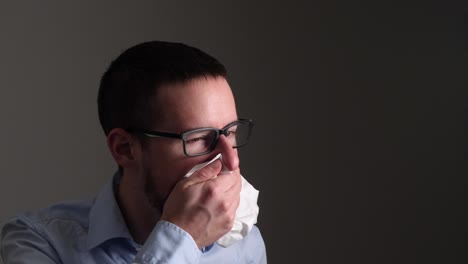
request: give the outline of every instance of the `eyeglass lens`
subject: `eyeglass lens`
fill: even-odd
[[[206,130],[201,130],[190,132],[186,134],[185,141],[185,150],[188,155],[195,155],[212,150],[217,142],[217,137],[218,131],[214,129],[204,129]],[[230,143],[232,147],[239,147],[244,145],[247,143],[250,131],[250,127],[248,124],[244,124],[240,123],[227,128],[227,131],[224,131],[227,139]]]

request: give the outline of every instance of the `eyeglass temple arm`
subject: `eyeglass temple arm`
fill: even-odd
[[[143,130],[144,131],[140,131],[140,132],[149,137],[167,137],[171,138],[182,139],[182,135],[174,133],[164,132],[153,131]]]

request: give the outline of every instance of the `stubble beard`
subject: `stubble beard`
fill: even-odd
[[[167,197],[163,197],[159,194],[157,193],[156,188],[155,189],[156,184],[153,177],[152,176],[153,174],[151,170],[145,170],[145,177],[144,190],[146,198],[151,207],[158,211],[159,214],[162,215],[164,205],[167,199]]]

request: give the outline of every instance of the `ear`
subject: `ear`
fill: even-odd
[[[126,168],[133,166],[137,160],[136,157],[136,152],[139,146],[134,139],[131,134],[120,128],[115,128],[108,133],[107,140],[108,147],[114,159],[121,167]]]

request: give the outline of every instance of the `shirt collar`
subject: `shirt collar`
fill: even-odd
[[[87,248],[91,249],[99,245],[108,240],[115,238],[126,238],[133,241],[115,197],[115,190],[120,181],[121,174],[116,171],[111,182],[110,180],[104,187],[95,199],[95,200],[90,211],[89,220],[89,225],[87,243]]]

